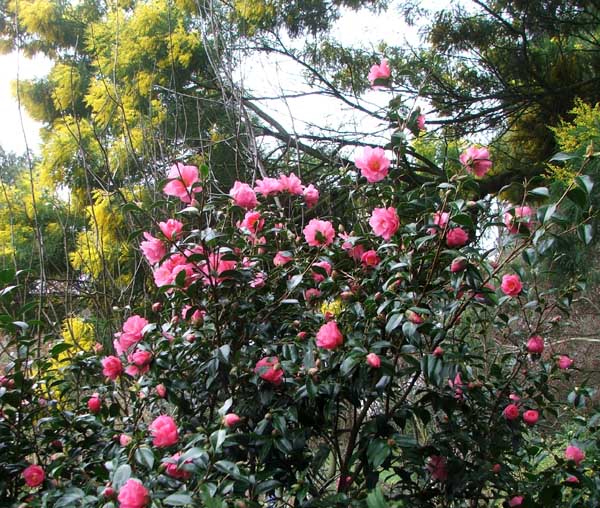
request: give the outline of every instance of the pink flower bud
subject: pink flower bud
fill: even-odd
[[[156,392],[159,397],[164,398],[166,397],[167,390],[164,384],[160,384],[156,386]]]
[[[366,361],[369,366],[376,369],[380,368],[381,364],[381,360],[377,354],[373,353],[369,353],[366,357]]]
[[[574,362],[571,358],[565,355],[561,355],[558,360],[558,367],[563,370],[569,369],[573,366]]]
[[[157,313],[161,311],[163,307],[162,303],[160,302],[154,302],[151,307],[153,312]]]
[[[519,507],[522,505],[524,498],[523,496],[515,496],[509,500],[508,505],[510,508],[514,508]]]
[[[132,439],[129,435],[125,434],[121,434],[119,437],[119,442],[121,446],[125,447],[129,445],[132,440]]]
[[[534,410],[528,410],[523,413],[523,420],[529,425],[533,425],[537,422],[539,418],[539,414],[538,411]]]
[[[223,418],[223,423],[225,427],[230,428],[236,426],[241,420],[241,419],[237,414],[233,413],[228,413],[230,414],[226,414]]]
[[[100,412],[102,407],[102,401],[97,393],[96,393],[88,400],[87,404],[88,408],[91,413],[96,414]]]
[[[450,269],[451,273],[456,273],[465,270],[468,264],[467,259],[461,256],[454,259],[451,264]]]
[[[501,469],[501,465],[497,463],[493,465],[492,469],[493,473],[497,474],[500,473]]]
[[[544,349],[544,339],[538,335],[533,335],[527,343],[527,352],[534,354],[541,354]]]
[[[440,358],[443,356],[444,352],[443,348],[439,346],[438,346],[434,349],[433,354],[433,355],[439,358]]]

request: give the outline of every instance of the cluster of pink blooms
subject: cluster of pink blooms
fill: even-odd
[[[115,339],[113,343],[117,355],[125,355],[129,364],[125,368],[119,356],[110,355],[102,359],[103,375],[112,380],[118,379],[124,372],[131,376],[137,376],[146,373],[149,369],[152,358],[152,354],[148,351],[137,347],[138,343],[142,340],[145,328],[149,323],[146,319],[138,315],[134,315],[127,319],[123,325],[122,331],[115,334]]]
[[[503,413],[504,418],[509,421],[513,421],[518,419],[521,415],[519,405],[520,398],[516,394],[511,394],[509,398],[513,401],[504,408]],[[539,418],[539,412],[532,409],[530,409],[523,412],[522,417],[523,421],[530,426],[536,424]]]
[[[236,181],[229,194],[235,205],[250,210],[255,208],[258,204],[257,194],[267,197],[271,195],[276,195],[280,193],[287,193],[293,195],[303,196],[306,204],[310,208],[316,205],[319,199],[319,191],[311,184],[304,186],[301,181],[293,172],[288,175],[281,175],[277,178],[266,177],[261,180],[257,180],[254,189],[246,183]]]

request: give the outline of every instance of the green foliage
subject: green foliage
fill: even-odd
[[[153,502],[165,506],[222,505],[329,507],[435,506],[464,507],[483,501],[492,506],[522,494],[530,507],[545,508],[550,498],[573,508],[582,500],[598,502],[591,461],[576,466],[559,459],[534,473],[550,448],[540,437],[563,403],[555,397],[554,385],[566,377],[554,358],[527,353],[528,337],[549,332],[556,310],[565,312],[582,286],[571,279],[554,288],[538,284],[540,266],[551,266],[560,253],[555,244],[573,225],[562,215],[566,201],[587,214],[592,181],[583,177],[572,182],[564,195],[553,201],[549,189],[532,189],[540,204],[535,225],[527,223],[504,235],[508,252],[492,264],[488,252],[477,240],[504,222],[489,199],[467,200],[479,183],[470,173],[443,169],[422,156],[413,175],[402,164],[407,154],[394,136],[398,159],[384,180],[369,185],[348,173],[335,186],[353,212],[345,217],[350,233],[318,246],[307,246],[305,226],[321,215],[319,207],[307,209],[300,197],[280,192],[278,199],[262,196],[256,209],[264,221],[255,233],[238,225],[246,213],[220,191],[218,182],[205,171],[194,204],[178,212],[182,234],[168,240],[156,227],[150,232],[170,251],[152,266],[157,296],[140,301],[114,343],[124,351],[111,359],[128,367],[114,382],[100,380],[101,364],[112,351],[108,346],[96,356],[83,346],[75,352],[75,335],[87,337],[88,323],[75,317],[66,324],[62,339],[47,354],[26,325],[6,317],[11,359],[0,403],[9,423],[20,418],[24,425],[3,427],[9,447],[0,462],[13,479],[2,486],[5,499],[19,502],[29,495],[19,474],[35,458],[58,485],[43,484],[37,498],[49,504],[93,506],[106,501],[105,484],[121,493],[131,477],[141,481]],[[389,240],[382,240],[368,223],[375,207],[393,207],[402,221]],[[177,442],[162,448],[152,437],[151,422],[159,415],[172,415],[178,428]],[[503,417],[511,393],[520,396],[520,413],[530,408],[540,412],[540,423],[530,425]],[[519,274],[524,286],[518,294],[494,289],[504,274]],[[343,340],[327,347],[321,341],[325,323],[337,325]],[[379,261],[369,268],[352,256],[359,249],[376,251]],[[466,245],[449,246],[449,231],[460,227],[470,235]],[[110,216],[108,197],[97,196],[95,215]],[[38,400],[41,387],[49,402],[28,405],[19,416],[20,399]],[[564,478],[573,472],[580,480],[580,493],[574,494]],[[277,251],[289,252],[292,260],[283,265],[273,262]],[[102,401],[97,412],[86,405],[92,392]],[[142,215],[144,207],[132,202],[122,210]],[[434,224],[435,213],[448,212],[448,224]],[[175,462],[184,476],[170,477],[167,467]],[[235,425],[224,423],[223,417],[234,413],[241,418]],[[458,256],[465,262],[462,270],[449,269]],[[61,441],[62,454],[50,453],[55,440]],[[379,367],[367,362],[368,353],[379,356]],[[150,361],[142,364],[134,355],[150,353]],[[334,270],[314,267],[316,261],[326,261]],[[67,365],[56,378],[55,362]],[[30,344],[21,360],[19,344]],[[272,366],[256,367],[266,357]],[[114,434],[127,434],[120,445]]]

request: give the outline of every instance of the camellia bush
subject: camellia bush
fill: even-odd
[[[30,331],[38,328],[23,318],[33,311],[17,302],[18,277],[10,271],[2,274],[6,367],[0,391],[0,495],[4,503],[35,507],[95,506],[129,508],[173,506],[241,507],[499,507],[600,506],[595,433],[600,419],[578,411],[590,393],[580,386],[570,402],[556,397],[555,387],[569,381],[577,366],[569,356],[548,354],[545,337],[555,332],[582,282],[566,281],[560,288],[544,287],[539,277],[554,266],[556,238],[578,230],[582,244],[591,241],[586,225],[593,183],[583,168],[555,202],[543,186],[526,187],[528,203],[500,210],[492,198],[476,200],[479,181],[494,164],[487,147],[468,146],[458,159],[439,165],[422,157],[409,159],[404,150],[408,138],[424,128],[424,116],[395,107],[390,110],[392,136],[389,146],[362,148],[350,169],[329,188],[346,197],[347,215],[332,218],[318,197],[329,189],[303,181],[291,171],[250,182],[236,182],[227,196],[218,192],[206,169],[178,163],[169,170],[163,189],[175,212],[169,217],[158,217],[139,243],[152,277],[156,299],[139,303],[123,320],[114,340],[79,349],[75,332],[66,341]],[[373,85],[384,86],[390,71],[383,63],[370,74]],[[578,207],[577,223],[565,220],[560,208],[567,202]],[[578,430],[568,442],[554,432],[569,421]],[[150,213],[131,202],[127,209],[146,216]],[[69,362],[55,360],[69,350]]]

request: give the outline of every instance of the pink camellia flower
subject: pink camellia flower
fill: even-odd
[[[406,310],[405,314],[407,318],[411,323],[416,324],[418,325],[423,323],[425,321],[424,320],[420,315],[415,312],[411,310]]]
[[[306,301],[310,303],[312,300],[317,299],[321,296],[321,292],[319,289],[315,288],[310,288],[304,291],[304,297]]]
[[[395,208],[390,207],[388,208],[375,208],[372,213],[369,223],[375,235],[382,237],[387,241],[389,241],[399,228],[400,222]]]
[[[248,211],[245,215],[243,221],[237,223],[238,228],[248,230],[252,235],[256,234],[263,229],[264,225],[264,220],[259,212],[252,211]]]
[[[157,395],[161,398],[165,398],[166,396],[167,390],[163,383],[159,384],[155,387]]]
[[[294,195],[303,195],[303,187],[301,181],[294,173],[290,173],[290,175],[280,175],[279,180],[281,187],[281,191],[287,192]]]
[[[238,181],[234,181],[234,186],[230,189],[229,196],[234,200],[234,204],[240,207],[247,209],[252,209],[256,207],[258,203],[255,192],[247,183],[243,183]]]
[[[570,445],[566,447],[564,456],[566,460],[575,462],[578,467],[585,458],[585,454],[578,446]]]
[[[369,353],[366,357],[366,363],[371,367],[376,369],[380,368],[381,364],[381,360],[379,356],[377,354],[373,353]]]
[[[203,188],[197,184],[198,180],[198,168],[194,166],[188,166],[180,163],[176,163],[171,168],[167,175],[170,180],[162,190],[166,195],[179,197],[181,201],[187,204],[191,203],[195,193],[200,192]]]
[[[541,354],[544,350],[544,339],[538,335],[534,335],[528,340],[526,348],[529,353],[537,354]]]
[[[368,250],[362,254],[361,258],[361,262],[363,266],[369,268],[377,266],[381,260],[375,250]]]
[[[416,123],[417,123],[417,127],[419,131],[421,131],[425,130],[426,116],[421,114],[422,115],[418,115]]]
[[[468,172],[475,174],[475,176],[481,178],[489,171],[492,166],[489,152],[487,148],[479,148],[472,146],[463,152],[459,157],[460,162]]]
[[[523,496],[515,496],[508,501],[508,505],[510,508],[514,508],[519,507],[522,505],[524,498]]]
[[[233,413],[229,413],[223,416],[223,423],[225,427],[230,428],[236,426],[241,420],[241,419],[237,414]]]
[[[166,415],[162,415],[158,417],[150,424],[149,429],[153,437],[153,445],[160,448],[171,446],[178,442],[178,430],[175,422],[172,417]]]
[[[101,362],[103,367],[103,375],[114,381],[122,374],[123,370],[123,365],[121,361],[118,357],[114,356],[109,356],[104,358]]]
[[[275,266],[283,266],[294,259],[293,258],[287,251],[280,251],[273,257],[273,262]]]
[[[42,484],[45,478],[45,474],[44,470],[40,465],[32,464],[25,468],[22,472],[22,476],[29,487],[36,487]]]
[[[330,245],[333,241],[335,236],[335,232],[331,222],[317,219],[312,219],[304,229],[303,231],[305,239],[309,246],[317,247]]]
[[[570,475],[566,478],[566,480],[565,481],[570,484],[578,484],[580,483],[579,480],[576,476]]]
[[[174,219],[169,219],[165,222],[159,222],[159,227],[164,236],[169,240],[174,240],[178,239],[181,235],[183,230],[183,225],[181,222]]]
[[[380,64],[376,64],[371,67],[369,72],[367,78],[373,87],[376,80],[380,80],[389,79],[391,75],[391,71],[388,60],[386,58],[382,58]]]
[[[122,447],[126,447],[127,446],[131,443],[132,439],[131,436],[130,436],[126,434],[120,434],[119,438],[119,442]]]
[[[518,406],[515,404],[509,404],[503,411],[503,415],[506,419],[510,421],[515,420],[519,418],[520,412]]]
[[[267,177],[262,180],[256,180],[256,184],[254,188],[254,192],[261,194],[266,197],[267,196],[281,192],[283,189],[280,180],[273,178]]]
[[[320,267],[326,272],[327,276],[330,276],[332,271],[332,267],[330,263],[326,261],[320,261],[319,262],[315,262],[312,266]],[[312,271],[312,277],[315,282],[319,283],[326,279],[323,274]]]
[[[146,240],[141,242],[140,247],[142,252],[150,264],[155,264],[161,261],[162,258],[166,255],[167,251],[165,244],[159,239],[154,237],[148,232],[144,232],[143,234]]]
[[[88,408],[91,413],[96,414],[100,412],[102,407],[102,401],[98,393],[95,393],[88,399],[87,404]]]
[[[226,276],[220,276],[225,272],[233,270],[237,267],[237,261],[224,258],[225,254],[222,252],[213,252],[206,257],[206,260],[198,265],[198,270],[202,275],[202,280],[204,284],[212,286],[220,284],[229,277]]]
[[[343,344],[344,339],[338,327],[337,322],[333,320],[321,326],[316,336],[316,342],[317,346],[325,349],[332,350]]]
[[[141,350],[137,350],[132,354],[128,356],[128,360],[131,364],[125,370],[126,373],[131,376],[135,376],[140,375],[146,373],[149,369],[150,363],[152,359],[152,354],[148,351]]]
[[[465,270],[468,265],[468,262],[466,258],[462,257],[456,257],[452,262],[450,267],[450,271],[453,273],[461,272],[461,271]]]
[[[571,358],[565,355],[561,355],[558,360],[558,367],[561,369],[565,370],[570,368],[573,366],[574,362]]]
[[[186,256],[180,253],[176,253],[168,258],[157,268],[153,272],[154,280],[157,287],[161,287],[167,285],[174,285],[177,277],[180,272],[184,271],[186,274],[184,285],[186,288],[193,280],[194,276],[197,272],[194,265],[188,262]]]
[[[260,288],[264,286],[265,286],[267,279],[267,274],[264,272],[258,272],[250,282],[249,285],[253,288]]]
[[[180,468],[178,465],[178,462],[181,455],[179,452],[170,457],[169,462],[165,462],[165,471],[167,475],[173,478],[180,480],[188,480],[191,476],[191,472]],[[189,460],[184,462],[187,463],[192,462]]]
[[[123,354],[135,345],[142,340],[144,328],[149,324],[148,320],[138,315],[133,315],[126,320],[123,325],[122,332],[114,335],[118,338],[113,343],[118,354]]]
[[[149,503],[150,499],[149,492],[139,480],[130,478],[121,488],[118,496],[119,508],[144,508]]]
[[[465,230],[460,227],[456,227],[449,230],[446,235],[446,243],[449,248],[459,248],[465,245],[469,240],[469,235]]]
[[[532,220],[523,220],[526,219],[530,219],[533,215],[533,210],[527,206],[522,207],[515,207],[514,212],[514,216],[508,212],[504,213],[503,221],[505,225],[510,233],[515,234],[519,232],[520,225],[530,229],[533,224]]]
[[[445,229],[445,228],[448,223],[450,216],[449,212],[438,212],[440,211],[434,213],[433,218],[433,224],[437,226],[437,228],[434,227],[428,228],[427,232],[429,235],[433,235],[437,234],[437,231]]]
[[[190,313],[193,307],[189,305],[185,305],[182,310],[181,315],[182,319],[188,320],[194,325],[198,325],[202,323],[206,314],[206,311],[197,308],[192,312]]]
[[[357,262],[362,261],[362,257],[366,251],[363,245],[358,244],[348,250],[348,253],[351,258]]]
[[[364,147],[362,155],[355,158],[355,166],[361,170],[362,177],[363,175],[369,183],[375,183],[381,181],[387,176],[390,165],[390,160],[387,158],[383,149],[378,147],[376,148]]]
[[[262,379],[272,384],[277,386],[281,384],[283,380],[284,373],[280,365],[278,357],[274,356],[272,357],[267,357],[263,358],[257,362],[254,371]]]
[[[523,287],[520,279],[518,275],[514,274],[507,274],[502,277],[501,289],[506,296],[513,297],[518,296],[521,292]]]
[[[447,479],[448,475],[446,458],[438,455],[434,455],[429,457],[428,463],[426,467],[430,474],[432,480],[436,481],[445,482]]]
[[[313,184],[309,184],[303,191],[304,200],[308,208],[314,207],[318,203],[319,197],[319,193],[318,189],[313,186]]]
[[[523,420],[529,425],[533,425],[537,422],[539,418],[539,414],[538,411],[534,410],[528,410],[523,413]]]

